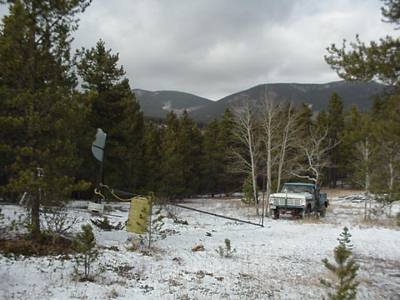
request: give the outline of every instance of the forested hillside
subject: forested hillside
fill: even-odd
[[[374,82],[362,82],[338,81],[324,84],[308,84],[288,83],[262,84],[227,96],[216,101],[212,101],[207,99],[190,94],[174,91],[156,91],[152,92],[138,89],[134,90],[136,96],[146,117],[157,118],[164,118],[169,111],[173,111],[180,115],[186,109],[190,116],[197,122],[206,123],[216,118],[221,117],[226,109],[238,106],[242,106],[247,102],[251,103],[256,106],[261,104],[264,98],[264,94],[266,90],[275,95],[276,99],[282,102],[291,102],[297,105],[304,103],[312,105],[313,111],[327,110],[329,99],[333,92],[338,93],[342,99],[345,110],[355,106],[362,111],[366,111],[371,109],[375,98],[383,93],[385,89],[384,85]]]

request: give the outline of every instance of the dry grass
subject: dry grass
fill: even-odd
[[[335,188],[335,189],[326,188],[322,188],[322,192],[328,193],[327,194],[328,198],[331,198],[342,197],[354,194],[359,194],[364,192],[362,190],[352,189]]]
[[[367,228],[372,227],[379,226],[387,228],[396,229],[400,229],[399,224],[398,226],[396,218],[392,217],[394,218],[383,218],[371,219],[367,219],[361,218],[359,222],[360,228]]]
[[[324,218],[311,216],[303,219],[297,219],[296,221],[301,224],[320,224],[324,223]]]
[[[57,238],[44,236],[39,240],[35,241],[26,237],[18,237],[11,239],[6,239],[0,240],[0,252],[6,255],[16,255],[35,256],[60,255],[67,255],[75,252],[72,245],[72,241],[66,238],[60,236],[56,237]]]

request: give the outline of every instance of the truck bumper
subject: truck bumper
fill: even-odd
[[[270,208],[272,209],[293,210],[301,210],[306,208],[303,206],[281,206],[271,205]]]
[[[280,214],[287,214],[296,215],[301,214],[302,211],[305,210],[305,207],[301,206],[271,206],[271,209],[276,211],[277,210],[278,210]]]

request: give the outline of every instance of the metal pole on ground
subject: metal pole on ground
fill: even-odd
[[[174,204],[170,203],[170,205],[185,209],[186,209],[210,215],[234,221],[248,224],[261,227],[264,227],[263,224],[259,224],[249,221],[243,220],[236,218],[225,216],[197,209],[182,205],[178,204]]]

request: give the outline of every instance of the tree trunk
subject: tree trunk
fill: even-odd
[[[249,140],[249,151],[251,163],[251,169],[253,193],[254,201],[255,201],[256,211],[257,217],[259,214],[259,206],[257,188],[257,178],[255,161],[253,145],[252,135],[251,128],[249,127],[247,128]]]
[[[366,138],[364,146],[364,153],[365,173],[365,191],[366,195],[365,204],[364,210],[365,208],[364,215],[364,220],[366,220],[369,216],[367,213],[367,202],[370,201],[370,197],[369,193],[370,187],[370,183],[369,164],[368,166],[369,158],[369,143],[368,138]]]
[[[389,217],[391,217],[391,207],[393,199],[393,191],[395,176],[394,170],[393,163],[394,162],[390,161],[389,166],[389,172],[390,176],[389,185],[389,197],[388,202],[389,200]]]
[[[40,210],[39,212],[40,206],[40,191],[38,191],[35,197],[32,197],[31,210],[31,231],[32,239],[37,240],[39,239],[40,235]]]
[[[271,162],[272,157],[271,153],[272,149],[272,131],[271,127],[272,123],[272,112],[271,110],[267,113],[269,113],[268,122],[267,143],[267,178],[266,199],[266,215],[270,217],[270,211],[269,200],[271,192],[272,180],[272,176],[271,172],[272,168],[272,160]]]
[[[281,179],[283,169],[284,161],[285,163],[286,150],[288,142],[288,138],[290,127],[291,121],[290,117],[291,119],[290,111],[291,107],[289,108],[288,119],[287,124],[285,128],[283,138],[281,147],[281,151],[279,161],[278,170],[277,183],[276,192],[279,192],[280,189]]]

